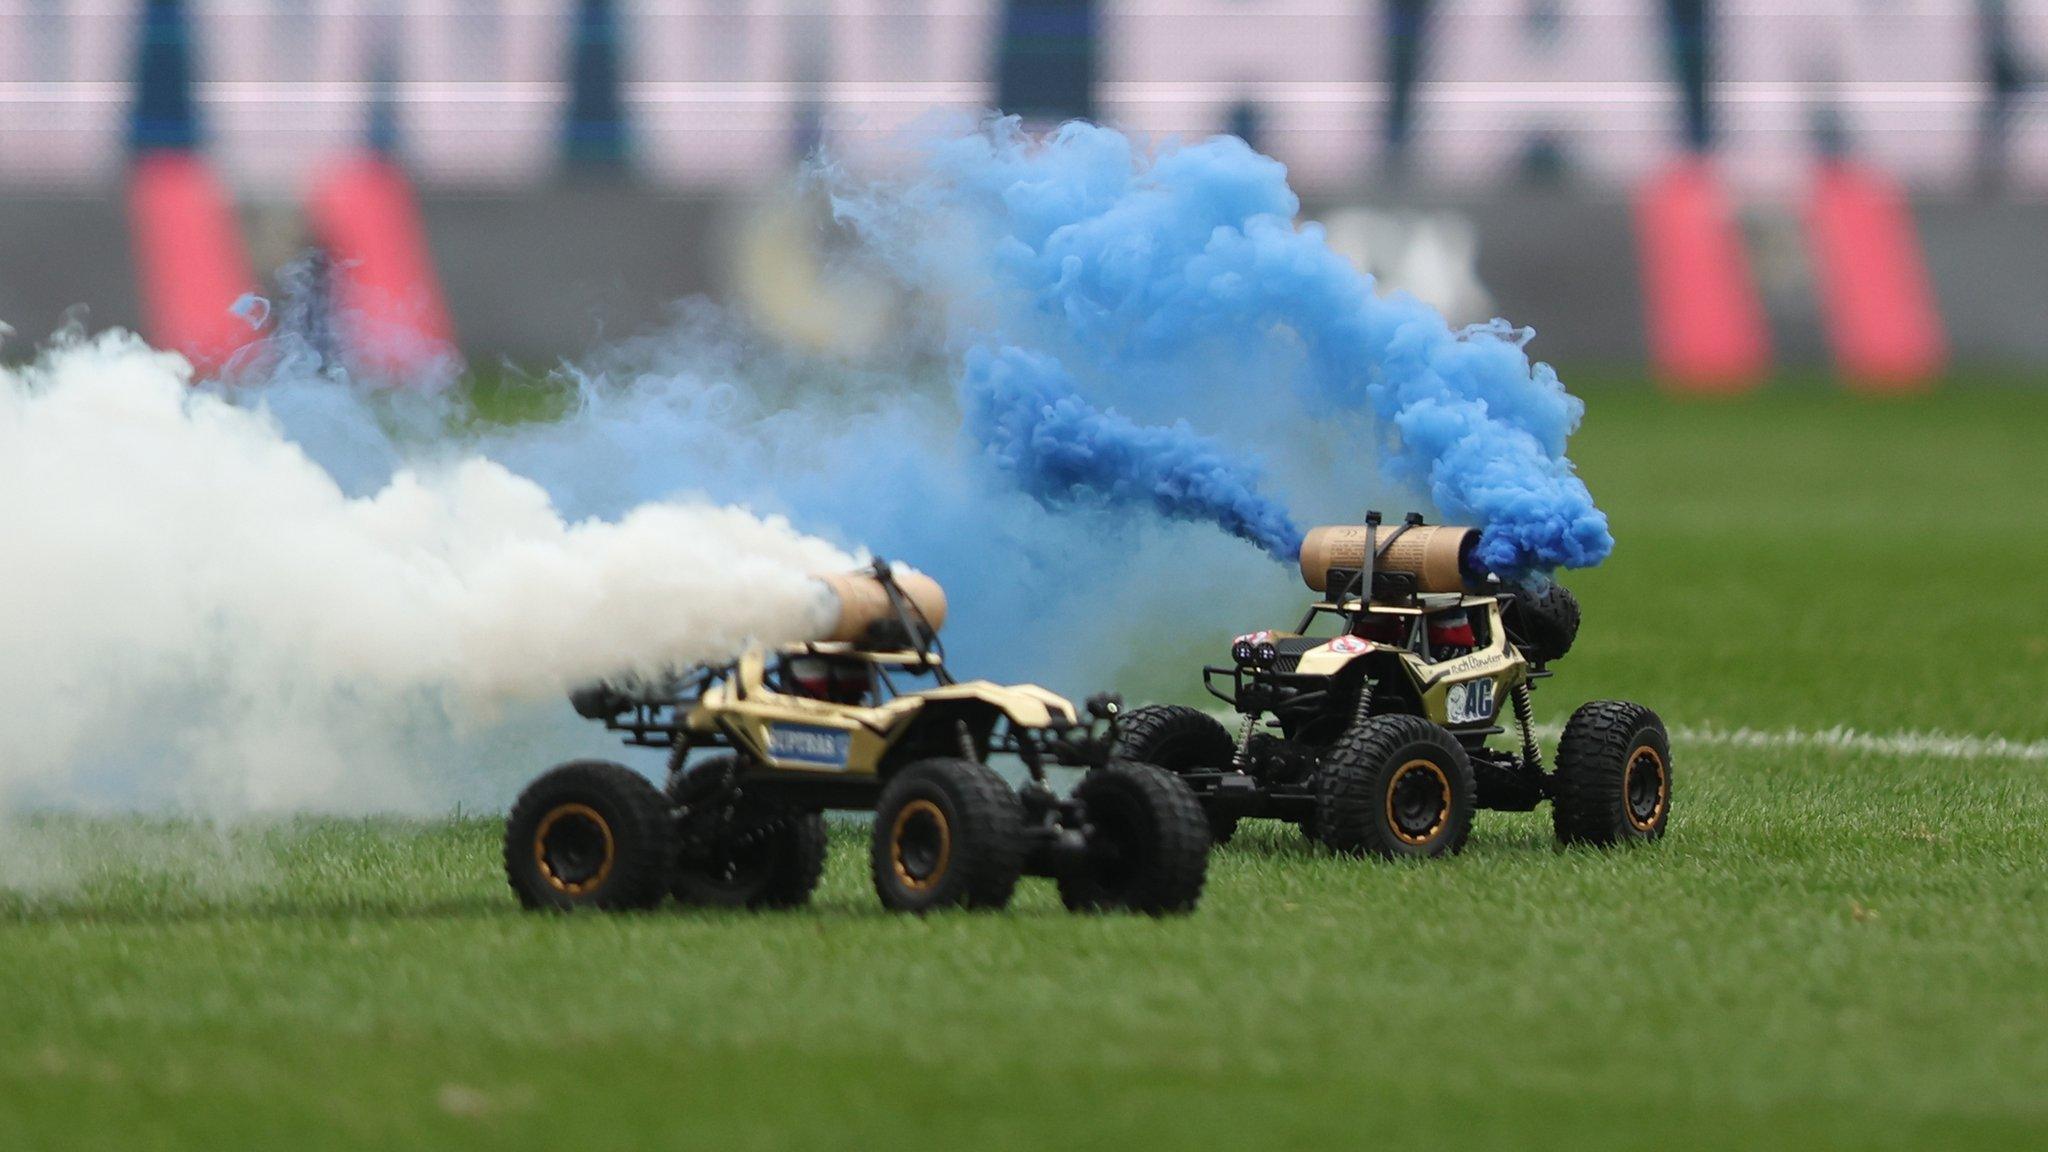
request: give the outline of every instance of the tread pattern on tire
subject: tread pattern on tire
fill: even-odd
[[[1150,764],[1119,760],[1087,773],[1073,791],[1085,810],[1091,803],[1133,805],[1147,822],[1153,850],[1134,875],[1127,878],[1120,891],[1111,891],[1094,872],[1080,871],[1060,877],[1058,886],[1064,905],[1073,912],[1125,910],[1156,916],[1190,912],[1197,905],[1205,884],[1210,845],[1210,823],[1193,791],[1175,774]]]
[[[648,909],[656,906],[667,892],[673,842],[669,808],[665,795],[644,777],[622,765],[604,761],[582,760],[565,763],[540,776],[522,792],[508,817],[503,856],[508,882],[524,907],[569,910],[586,907],[608,910]],[[533,835],[545,814],[563,803],[584,803],[596,810],[609,826],[616,845],[611,877],[586,899],[573,898],[547,889],[533,861]]]
[[[741,906],[758,909],[799,907],[807,903],[821,879],[828,850],[826,825],[820,811],[789,805],[768,795],[743,793],[732,815],[732,824],[744,835],[768,835],[778,839],[773,849],[777,857],[771,875],[761,888],[745,894],[719,890],[715,882],[696,884],[691,861],[678,856],[672,866],[670,891],[680,903],[693,906]],[[707,773],[722,777],[728,787],[741,779],[743,766],[739,755],[723,755],[702,761],[691,769],[692,774]],[[664,790],[672,806],[681,807],[684,774],[673,769]],[[714,793],[721,805],[728,791]]]
[[[1668,826],[1670,803],[1668,796],[1665,812],[1654,833],[1636,831],[1625,815],[1624,771],[1628,758],[1641,739],[1650,740],[1662,759],[1668,783],[1673,773],[1667,732],[1660,717],[1647,707],[1627,701],[1603,700],[1584,704],[1570,717],[1559,743],[1552,780],[1552,817],[1557,840],[1565,844],[1611,845],[1622,840],[1660,838]]]
[[[1316,838],[1327,848],[1346,855],[1372,854],[1383,857],[1451,855],[1461,851],[1469,837],[1475,805],[1476,788],[1469,759],[1453,735],[1423,718],[1405,713],[1376,716],[1347,730],[1325,755],[1317,780]],[[1449,775],[1453,795],[1448,827],[1435,847],[1422,852],[1393,838],[1380,816],[1387,775],[1398,767],[1395,758],[1426,745]]]
[[[720,882],[703,877],[694,862],[678,859],[671,872],[671,890],[679,904],[704,907],[732,906],[756,909],[785,909],[805,906],[822,878],[828,847],[828,834],[822,813],[776,805],[764,811],[762,805],[744,806],[734,821],[740,835],[772,839],[770,871],[758,887],[746,891],[721,889]]]
[[[957,758],[931,758],[907,766],[892,778],[880,796],[870,854],[871,878],[879,899],[891,909],[918,912],[950,906],[995,910],[1007,906],[1023,869],[1025,850],[1023,803],[1006,780],[983,763]],[[896,892],[888,836],[893,814],[912,798],[941,796],[951,822],[951,860],[937,892],[930,899],[906,900]]]
[[[1504,620],[1517,643],[1538,663],[1546,663],[1562,658],[1570,651],[1580,627],[1581,609],[1575,595],[1562,585],[1553,581],[1540,588],[1520,588],[1504,610]]]
[[[1146,705],[1125,713],[1119,718],[1115,748],[1117,758],[1154,765],[1177,774],[1193,770],[1226,770],[1233,761],[1236,745],[1228,730],[1210,714],[1185,705]],[[1210,812],[1207,817],[1213,844],[1225,844],[1233,837],[1241,820],[1237,815]]]
[[[778,868],[773,879],[750,903],[751,908],[795,908],[807,904],[821,880],[829,850],[829,836],[823,813],[818,811],[785,809],[776,819],[783,824],[780,833],[786,842],[782,848],[784,867]]]

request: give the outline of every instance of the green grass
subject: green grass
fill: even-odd
[[[893,919],[873,903],[856,828],[841,825],[818,906],[801,914],[548,918],[517,914],[498,874],[495,823],[308,822],[216,832],[171,825],[48,819],[6,830],[3,862],[26,886],[0,898],[0,1148],[397,1147],[1009,1148],[1495,1146],[1547,1148],[2040,1146],[2048,1135],[2048,764],[1679,744],[1675,830],[1660,846],[1611,854],[1553,849],[1544,815],[1486,815],[1460,859],[1412,868],[1326,859],[1273,825],[1217,853],[1203,909],[1179,922],[1068,917],[1036,882],[1008,915]],[[1610,567],[1575,577],[1589,625],[1541,699],[1551,719],[1591,695],[1639,697],[1685,726],[1946,731],[2048,739],[2048,606],[2038,592],[2048,555],[2047,393],[1981,390],[1879,405],[1796,391],[1730,404],[1679,404],[1621,391],[1597,394],[1575,452],[1623,541]]]
[[[2048,738],[2048,709],[2039,705],[2048,677],[2048,601],[2039,594],[2048,565],[2048,452],[2048,391],[1981,390],[1875,403],[1828,392],[1780,394],[1754,403],[1673,405],[1642,394],[1595,396],[1575,452],[1621,543],[1608,566],[1570,578],[1591,613],[1584,647],[1561,672],[1577,693],[1639,695],[1690,719],[1766,727],[1847,724],[1869,729],[1928,728]]]

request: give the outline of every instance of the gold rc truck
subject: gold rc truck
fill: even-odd
[[[839,617],[828,639],[776,648],[752,647],[732,661],[700,665],[659,682],[600,684],[571,694],[576,712],[624,734],[628,744],[670,751],[665,790],[620,764],[577,760],[543,774],[522,793],[508,819],[504,859],[510,885],[529,909],[647,909],[670,893],[684,904],[768,908],[804,905],[820,879],[826,855],[825,809],[873,810],[870,862],[873,886],[886,908],[916,913],[948,906],[1002,908],[1022,874],[1053,876],[1067,908],[1165,914],[1192,911],[1204,885],[1210,839],[1205,815],[1187,783],[1158,767],[1111,756],[1119,708],[1115,697],[1095,696],[1083,710],[1045,688],[953,679],[936,635],[946,612],[943,591],[926,577],[877,562],[871,570],[822,578],[839,600]],[[1054,764],[1083,770],[1068,796],[1057,795],[1046,777]],[[996,756],[1021,761],[1027,781],[1015,789],[988,764]]]
[[[1204,686],[1242,716],[1236,738],[1212,715],[1184,706],[1149,706],[1129,711],[1118,728],[1118,754],[1173,769],[1200,795],[1216,842],[1228,841],[1243,817],[1291,820],[1313,839],[1341,853],[1434,857],[1463,848],[1476,807],[1525,811],[1548,799],[1559,841],[1602,845],[1661,837],[1670,816],[1672,769],[1668,736],[1658,715],[1637,703],[1599,700],[1577,709],[1565,727],[1552,769],[1546,772],[1532,726],[1531,691],[1572,644],[1579,625],[1579,604],[1560,584],[1511,588],[1479,571],[1471,555],[1480,535],[1472,529],[1425,525],[1419,515],[1388,528],[1371,512],[1364,525],[1316,528],[1305,538],[1299,563],[1307,587],[1320,594],[1294,631],[1257,632],[1235,638],[1231,665],[1204,668]],[[1503,733],[1502,708],[1512,706],[1521,740],[1518,753],[1491,749],[1487,739]]]

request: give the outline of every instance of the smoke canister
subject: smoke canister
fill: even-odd
[[[1483,574],[1473,555],[1480,537],[1479,531],[1464,527],[1433,525],[1383,525],[1375,529],[1360,524],[1313,527],[1305,536],[1300,552],[1300,570],[1306,586],[1313,591],[1325,592],[1328,573],[1333,569],[1356,571],[1364,566],[1369,539],[1381,550],[1374,571],[1413,575],[1419,592],[1458,592],[1477,585]]]
[[[872,571],[863,569],[814,577],[827,587],[837,604],[837,614],[829,633],[818,638],[824,641],[859,642],[899,624],[887,589]],[[903,566],[893,568],[893,581],[906,599],[920,612],[934,633],[944,625],[947,612],[946,596],[941,586],[929,576]]]

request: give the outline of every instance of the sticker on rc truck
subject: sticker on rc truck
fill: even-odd
[[[1452,686],[1447,690],[1446,703],[1447,723],[1454,724],[1480,722],[1491,718],[1494,713],[1494,682],[1490,680],[1478,680]]]
[[[846,768],[850,753],[851,733],[843,730],[796,724],[778,723],[768,727],[768,751],[772,758],[789,764],[837,770]]]

